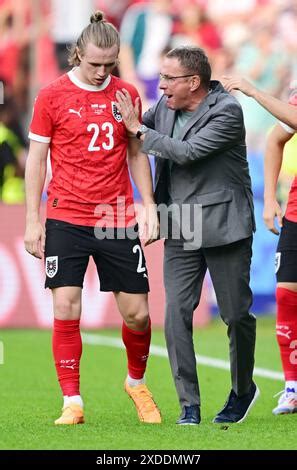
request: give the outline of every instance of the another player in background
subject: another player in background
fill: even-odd
[[[293,181],[289,195],[287,207],[284,218],[276,197],[277,182],[282,164],[284,147],[297,131],[297,94],[293,93],[290,98],[289,105],[255,88],[245,79],[229,77],[225,79],[224,85],[227,90],[237,89],[254,98],[269,111],[278,118],[287,123],[279,122],[269,135],[266,148],[264,168],[265,172],[264,209],[263,216],[266,226],[273,234],[280,235],[274,223],[276,217],[281,228],[281,232],[276,253],[276,272],[277,282],[276,295],[277,309],[276,332],[281,356],[285,379],[285,388],[280,397],[277,406],[272,410],[275,415],[292,413],[297,412],[297,175]]]
[[[35,104],[29,135],[31,143],[26,170],[26,188],[27,208],[25,242],[26,251],[38,258],[45,256],[46,274],[46,286],[52,290],[54,312],[53,351],[57,373],[64,398],[62,415],[54,424],[76,424],[84,422],[83,402],[80,394],[79,367],[82,350],[80,331],[81,299],[84,275],[91,255],[97,267],[102,291],[113,291],[120,312],[123,318],[122,336],[128,359],[128,373],[124,389],[134,401],[141,421],[152,423],[161,423],[159,411],[145,383],[144,377],[149,350],[151,333],[147,294],[149,287],[145,261],[138,236],[133,203],[133,196],[127,162],[127,151],[129,168],[150,215],[145,221],[147,243],[158,236],[158,221],[153,202],[152,182],[149,162],[146,156],[139,154],[139,142],[133,135],[128,135],[120,114],[115,105],[117,90],[124,88],[130,91],[136,109],[141,112],[140,100],[136,88],[110,74],[117,64],[120,45],[118,32],[112,24],[105,21],[101,12],[96,12],[90,19],[91,23],[83,30],[70,54],[69,62],[74,68],[40,91]],[[46,172],[46,162],[49,148],[53,175],[48,190],[46,232],[39,216],[40,201]]]

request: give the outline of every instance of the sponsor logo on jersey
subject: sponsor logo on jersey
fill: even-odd
[[[114,117],[117,122],[122,122],[122,116],[120,112],[118,110],[115,102],[111,102],[112,110],[113,117]]]
[[[83,105],[79,110],[75,110],[71,108],[69,109],[69,113],[76,114],[81,118],[82,117],[81,112],[83,108]]]
[[[91,109],[93,110],[94,114],[99,115],[103,113],[103,112],[107,107],[107,105],[105,104],[91,104]]]
[[[106,107],[106,104],[92,104],[91,107],[93,109],[98,109],[98,108],[102,109],[106,109],[107,105]]]
[[[57,274],[58,270],[58,256],[52,256],[46,258],[46,275],[50,278],[52,278]]]

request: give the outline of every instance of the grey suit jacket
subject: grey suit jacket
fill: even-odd
[[[246,155],[245,132],[242,110],[237,100],[224,90],[220,82],[212,81],[209,93],[202,102],[182,130],[178,139],[171,137],[175,119],[175,111],[168,109],[166,103],[166,96],[162,97],[156,105],[144,114],[143,123],[151,129],[145,135],[142,151],[156,157],[155,190],[155,196],[157,204],[168,202],[166,161],[171,160],[171,190],[172,202],[179,204],[202,204],[202,247],[211,247],[225,245],[249,237],[255,229],[251,183]]]

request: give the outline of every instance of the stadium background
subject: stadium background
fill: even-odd
[[[162,280],[162,241],[146,248],[151,284],[150,307],[154,325],[147,377],[147,381],[162,412],[163,420],[161,427],[139,424],[132,402],[123,391],[126,357],[120,337],[119,317],[110,294],[100,294],[94,267],[90,265],[84,289],[83,334],[84,351],[81,370],[82,393],[86,404],[86,425],[77,427],[54,427],[53,422],[61,405],[61,397],[52,360],[50,327],[52,320],[51,294],[43,289],[43,264],[26,253],[23,246],[24,220],[23,172],[28,149],[27,130],[31,115],[33,101],[39,88],[55,78],[66,66],[65,45],[75,39],[87,22],[92,11],[99,7],[121,28],[122,52],[120,74],[140,88],[145,108],[155,99],[159,59],[167,48],[179,44],[196,44],[206,49],[212,64],[214,79],[226,73],[240,73],[254,81],[258,86],[285,100],[291,92],[290,85],[297,76],[297,0],[153,0],[144,2],[135,0],[0,0],[0,313],[0,361],[1,397],[0,449],[97,449],[159,449],[267,449],[296,450],[295,424],[296,415],[274,416],[271,412],[276,402],[275,393],[281,389],[283,378],[279,353],[275,337],[274,305],[274,251],[278,238],[267,232],[261,219],[263,188],[263,156],[266,134],[276,121],[251,100],[238,95],[243,107],[247,131],[248,155],[253,185],[258,229],[255,235],[251,282],[255,297],[253,309],[259,314],[257,334],[255,379],[261,391],[261,396],[247,421],[237,426],[213,426],[212,420],[230,389],[230,381],[226,327],[216,316],[215,298],[208,278],[205,286],[200,311],[195,317],[196,324],[205,328],[194,328],[194,345],[197,352],[202,404],[202,423],[198,426],[175,426],[179,408],[167,358],[163,329],[164,294]],[[286,150],[286,158],[279,187],[279,198],[285,203],[290,180],[296,172],[296,139]],[[227,456],[229,466],[248,455]],[[154,18],[147,36],[144,29],[144,19]],[[6,457],[11,459],[11,453],[1,453],[1,463]],[[287,455],[281,453],[281,464],[285,466]],[[130,61],[132,51],[136,66]],[[101,331],[85,331],[94,327]],[[118,326],[111,329],[102,329],[106,326]],[[26,451],[21,457],[24,465]],[[34,455],[35,465],[40,460]],[[44,189],[43,203],[47,197]]]
[[[213,67],[213,78],[218,79],[225,73],[242,74],[264,89],[285,100],[291,92],[290,85],[297,74],[297,9],[295,0],[249,0],[241,1],[165,0],[139,1],[120,0],[113,2],[106,0],[0,0],[0,79],[3,84],[3,103],[0,107],[0,321],[1,327],[49,327],[51,323],[51,302],[49,293],[43,290],[43,267],[41,262],[30,257],[23,249],[24,213],[23,174],[28,147],[27,130],[34,98],[39,89],[67,69],[65,46],[73,41],[87,22],[91,12],[99,7],[119,27],[122,35],[123,53],[118,73],[126,79],[135,83],[141,90],[145,109],[157,96],[157,72],[160,58],[167,48],[180,44],[196,44],[206,49]],[[274,312],[274,254],[277,238],[266,230],[262,221],[263,193],[263,156],[266,136],[275,120],[250,99],[238,95],[244,110],[247,132],[248,156],[255,199],[257,230],[254,238],[251,283],[254,294],[253,311],[258,314]],[[120,321],[111,294],[100,293],[95,271],[92,266],[85,280],[83,326],[89,328],[118,325]],[[151,283],[151,311],[154,325],[162,326],[164,298],[162,279],[162,241],[146,249]],[[279,191],[280,200],[285,202],[291,177],[296,171],[296,142],[294,138],[287,150]],[[199,314],[195,316],[195,325],[204,325],[216,312],[215,295],[207,278]],[[144,25],[144,17],[153,16],[156,30],[147,35]],[[135,60],[135,68],[127,59],[130,53]],[[146,53],[151,47],[152,53],[148,59]],[[136,201],[140,197],[134,187]],[[134,45],[138,37],[138,50]],[[47,198],[44,188],[43,202]],[[158,48],[153,39],[157,36]],[[155,164],[151,158],[152,170]]]

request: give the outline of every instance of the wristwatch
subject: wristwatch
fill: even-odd
[[[136,133],[136,137],[139,139],[140,139],[142,135],[146,133],[149,129],[148,127],[142,124],[138,129]]]

